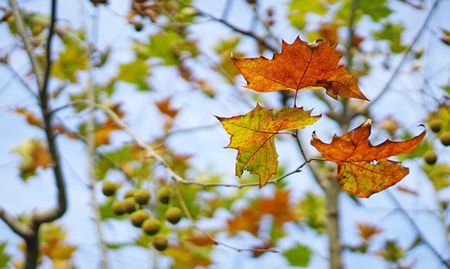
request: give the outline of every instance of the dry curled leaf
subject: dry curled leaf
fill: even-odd
[[[356,79],[339,63],[341,56],[336,50],[336,45],[333,45],[326,41],[318,41],[312,44],[302,41],[299,37],[291,44],[282,41],[282,52],[274,54],[273,59],[268,59],[264,57],[239,59],[235,58],[232,59],[243,75],[247,82],[246,87],[261,92],[266,92],[282,90],[301,90],[306,88],[313,89],[318,89],[325,88],[328,95],[337,100],[338,96],[368,100],[360,90]]]
[[[155,103],[160,112],[166,115],[171,118],[175,118],[179,111],[179,110],[172,107],[171,104],[171,98],[169,97],[167,97],[163,99],[156,102]]]
[[[397,183],[409,173],[409,169],[402,166],[401,163],[388,160],[386,158],[396,155],[410,152],[416,148],[421,142],[425,135],[425,130],[417,136],[405,141],[394,142],[387,140],[376,146],[372,146],[368,139],[371,131],[371,120],[367,120],[363,124],[351,131],[341,137],[335,136],[330,144],[324,143],[313,134],[311,143],[323,156],[327,160],[337,163],[338,167],[338,171],[337,180],[342,189],[356,196],[366,198],[373,194]]]
[[[274,113],[272,109],[265,109],[257,104],[255,108],[245,115],[241,115],[228,118],[222,118],[218,117],[224,128],[231,136],[230,142],[227,147],[238,150],[236,166],[236,175],[241,176],[244,170],[248,171],[259,176],[259,183],[260,187],[266,184],[271,177],[276,173],[278,164],[277,155],[274,142],[274,136],[281,131],[286,130],[301,129],[316,122],[321,116],[310,116],[311,111],[306,111],[301,108],[285,108],[278,112]]]

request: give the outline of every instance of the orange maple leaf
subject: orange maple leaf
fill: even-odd
[[[235,235],[241,231],[246,231],[256,236],[258,234],[260,227],[260,221],[262,217],[262,213],[250,208],[245,208],[235,215],[234,218],[227,221],[228,231],[230,235]]]
[[[321,116],[310,116],[311,111],[306,111],[301,108],[285,108],[275,114],[272,109],[265,109],[257,104],[255,108],[245,115],[241,115],[228,118],[222,118],[218,117],[224,128],[231,136],[230,142],[227,147],[238,150],[236,165],[236,175],[241,176],[244,170],[246,170],[259,176],[259,183],[260,187],[266,184],[272,176],[276,173],[278,164],[277,153],[275,148],[274,137],[279,131],[288,130],[301,129],[316,122]]]
[[[368,139],[371,131],[371,120],[367,120],[363,124],[351,131],[341,137],[335,136],[330,144],[325,143],[318,139],[314,132],[311,143],[322,155],[327,160],[337,163],[338,167],[338,171],[337,180],[342,189],[356,196],[366,198],[373,194],[397,183],[409,173],[409,169],[402,166],[401,163],[388,160],[386,158],[396,155],[410,152],[418,146],[425,136],[425,131],[415,137],[405,141],[395,142],[387,140],[376,146],[372,146]]]
[[[179,111],[178,109],[175,109],[171,107],[171,99],[170,97],[166,97],[166,98],[156,102],[155,103],[160,112],[166,115],[171,118],[175,118]]]
[[[381,233],[382,231],[382,229],[374,225],[369,224],[365,223],[357,223],[357,227],[359,231],[359,235],[364,241],[368,241],[375,236]]]
[[[266,92],[282,90],[292,90],[297,91],[305,88],[316,89],[325,88],[328,95],[337,100],[338,96],[368,100],[360,90],[356,80],[339,62],[341,58],[340,54],[336,52],[336,45],[333,45],[326,41],[318,41],[312,44],[302,41],[299,37],[291,44],[282,41],[282,52],[274,54],[273,59],[268,59],[264,57],[254,58],[245,58],[241,59],[233,58],[234,62],[247,81],[246,87],[261,92]]]
[[[264,197],[259,199],[257,204],[258,204],[259,211],[263,213],[272,215],[276,224],[280,226],[286,222],[291,221],[296,219],[297,217],[294,210],[292,205],[290,202],[290,191],[277,189],[275,192],[273,197]]]

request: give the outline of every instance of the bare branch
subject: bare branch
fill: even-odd
[[[256,41],[259,44],[274,52],[277,50],[275,47],[270,44],[266,42],[264,38],[256,35],[254,32],[242,29],[230,23],[224,19],[216,17],[197,8],[192,6],[196,11],[198,15],[212,20],[222,24],[223,25],[232,30],[243,35],[250,37]]]
[[[392,73],[385,85],[377,96],[371,102],[368,106],[367,109],[377,103],[391,88],[392,84],[398,76],[398,74],[408,58],[409,54],[422,35],[438,6],[441,0],[436,0],[433,4],[428,13],[424,21],[410,44],[407,49],[404,53],[400,61],[397,66]]]
[[[24,45],[26,51],[30,60],[33,72],[35,74],[39,90],[43,87],[44,83],[44,74],[39,62],[35,56],[33,51],[33,47],[30,40],[31,40],[26,29],[22,15],[20,9],[18,8],[16,0],[8,0],[11,7],[13,16],[14,16],[17,29],[17,31]]]
[[[426,246],[441,263],[448,268],[450,268],[450,258],[448,259],[444,258],[434,247],[426,238],[420,228],[415,221],[401,205],[400,203],[390,190],[386,190],[386,193],[398,209],[399,211],[406,219],[410,224],[415,231],[417,235],[421,240],[425,246]]]
[[[22,223],[14,217],[9,214],[5,209],[1,208],[0,209],[0,219],[1,219],[9,226],[11,230],[18,235],[23,238],[27,238],[33,236],[33,231],[26,225]]]

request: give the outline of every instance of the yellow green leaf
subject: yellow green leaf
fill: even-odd
[[[277,155],[274,142],[274,136],[284,130],[288,130],[301,129],[316,122],[321,116],[310,116],[311,111],[306,111],[301,108],[285,108],[278,112],[274,113],[272,109],[265,109],[258,104],[253,110],[245,115],[236,116],[229,118],[222,118],[218,117],[224,128],[231,136],[230,142],[227,147],[238,150],[236,166],[236,175],[240,177],[244,170],[254,174],[258,175],[260,186],[264,186],[267,182],[276,172],[278,164]]]

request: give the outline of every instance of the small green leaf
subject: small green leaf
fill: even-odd
[[[67,38],[62,37],[64,45],[64,49],[58,54],[58,58],[54,62],[52,66],[52,74],[54,77],[74,83],[77,81],[76,73],[80,71],[88,69],[89,59],[89,54],[86,48],[82,47],[79,40],[75,40]],[[84,32],[80,31],[76,33],[83,38]]]
[[[8,268],[8,264],[11,259],[11,256],[7,254],[5,250],[6,248],[7,243],[6,242],[2,242],[1,244],[0,242],[0,268]]]
[[[145,60],[139,59],[134,60],[128,63],[121,64],[119,67],[119,73],[117,79],[137,86],[138,91],[146,91],[150,90],[147,80],[149,73],[150,68],[148,64]]]
[[[297,244],[296,246],[287,250],[282,253],[289,262],[290,266],[300,267],[304,267],[308,266],[309,263],[312,255],[312,252],[310,248],[306,246],[301,244]]]
[[[436,163],[438,164],[430,165],[423,165],[422,168],[430,180],[437,192],[438,191],[439,191],[450,186],[450,165],[442,163]]]
[[[357,0],[357,6],[355,10],[355,22],[358,22],[362,17],[366,15],[370,17],[374,22],[378,22],[387,17],[393,12],[387,5],[387,0],[380,0],[376,1],[370,0]],[[343,0],[340,9],[336,12],[335,19],[343,24],[347,24],[352,8],[352,0]]]
[[[187,54],[191,56],[195,56],[198,55],[198,51],[195,42],[186,39],[186,38],[171,30],[167,30],[150,36],[148,43],[143,43],[137,42],[133,45],[133,49],[135,50],[137,57],[141,59],[146,59],[152,57],[161,59],[163,65],[167,65],[176,66],[180,65],[180,55]]]
[[[289,3],[288,8],[289,12],[288,16],[289,22],[290,20],[291,25],[299,29],[303,29],[306,25],[306,13],[314,13],[320,15],[324,15],[329,11],[325,2],[327,1],[312,0],[293,0]]]
[[[375,39],[380,40],[385,40],[389,42],[390,46],[390,51],[394,53],[400,53],[404,52],[407,48],[402,42],[401,38],[404,30],[404,28],[403,24],[394,24],[389,22],[384,24],[382,28],[378,31],[373,32],[373,35]]]
[[[309,192],[300,202],[299,211],[300,220],[304,221],[310,227],[314,229],[317,233],[321,234],[325,232],[326,226],[326,216],[325,201],[324,197],[317,195],[313,193]]]

